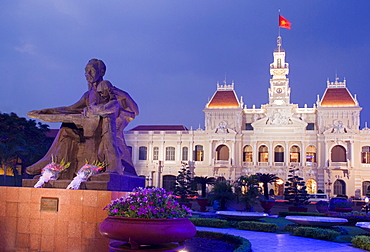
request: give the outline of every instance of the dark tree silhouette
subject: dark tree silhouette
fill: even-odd
[[[43,157],[49,148],[53,140],[53,138],[45,136],[45,132],[49,131],[48,125],[40,123],[41,122],[36,123],[35,120],[28,120],[22,117],[18,117],[15,113],[5,114],[7,113],[0,113],[0,165],[5,172],[7,166],[13,168],[13,173],[16,174],[16,167],[19,162],[22,166],[22,175],[24,172],[25,168]]]

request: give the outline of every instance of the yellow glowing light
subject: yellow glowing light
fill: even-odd
[[[284,183],[285,182],[281,179],[277,179],[276,182],[277,185],[283,185]]]

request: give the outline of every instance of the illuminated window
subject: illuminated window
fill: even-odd
[[[201,145],[196,145],[195,148],[195,154],[194,152],[195,161],[203,161],[203,146]]]
[[[369,164],[370,164],[370,146],[363,146],[362,149],[361,158],[362,156],[361,160],[362,158],[362,163]]]
[[[299,163],[300,161],[300,148],[297,146],[292,146],[290,149],[290,162],[294,162]]]
[[[253,162],[253,157],[252,146],[248,145],[244,147],[243,152],[243,162]]]
[[[139,147],[139,160],[147,160],[147,147],[143,146]]]
[[[170,161],[174,161],[175,159],[175,148],[173,147],[166,147],[166,159],[164,160]]]
[[[313,179],[308,179],[306,183],[307,191],[307,193],[313,194],[317,193],[317,182]]]
[[[310,166],[314,163],[316,162],[316,147],[315,147],[311,145],[307,147],[306,154],[306,162],[308,166]]]
[[[259,160],[257,161],[262,162],[268,162],[268,147],[264,145],[261,145],[259,148]]]

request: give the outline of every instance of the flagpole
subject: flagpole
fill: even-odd
[[[278,48],[278,49],[280,53],[280,45],[279,47],[280,41],[280,33],[281,29],[280,24],[280,9],[278,9],[278,37],[277,42],[278,46],[277,44]]]
[[[278,9],[278,35],[280,38],[280,28],[279,24],[280,20],[280,9]]]

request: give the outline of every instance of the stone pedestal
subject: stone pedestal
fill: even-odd
[[[145,178],[137,176],[127,175],[122,175],[111,173],[103,173],[101,174],[94,175],[86,182],[82,182],[79,189],[86,190],[92,190],[115,191],[132,191],[133,188],[138,187],[145,187]],[[66,189],[69,184],[72,180],[58,180],[54,181],[50,181],[42,186],[45,188],[55,188]],[[22,187],[33,187],[37,183],[38,179],[22,179]]]

